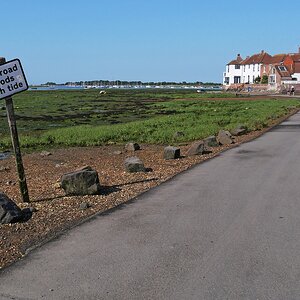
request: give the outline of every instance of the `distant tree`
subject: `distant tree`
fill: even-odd
[[[261,84],[267,84],[268,82],[268,77],[265,73],[262,77],[261,82]]]

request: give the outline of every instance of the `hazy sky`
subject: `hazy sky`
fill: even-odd
[[[20,58],[29,83],[34,84],[50,81],[59,82],[99,79],[157,81],[208,81],[221,82],[225,65],[239,53],[244,57],[264,50],[271,54],[290,52],[296,52],[300,43],[299,24],[300,1],[287,2],[275,0],[228,1],[172,0],[79,0],[22,0],[6,1],[2,0],[1,5],[1,47],[0,55],[7,59]]]

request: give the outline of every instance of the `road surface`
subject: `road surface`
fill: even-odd
[[[217,157],[195,167],[139,197],[134,201],[110,212],[97,217],[36,250],[23,260],[0,272],[0,299],[81,299],[210,299],[214,300],[235,299],[300,299],[300,112],[258,139],[224,152]]]

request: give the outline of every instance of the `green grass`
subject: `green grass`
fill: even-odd
[[[29,91],[14,96],[14,103],[19,132],[22,133],[45,131],[53,128],[61,128],[87,124],[92,125],[104,125],[124,123],[142,119],[148,119],[157,115],[157,111],[149,109],[149,105],[153,103],[169,101],[179,99],[200,99],[204,97],[224,97],[233,96],[230,94],[215,93],[207,94],[199,94],[195,91],[187,90],[117,90],[111,90],[109,89],[105,95],[99,95],[99,90],[87,90],[57,91],[53,90],[47,91]],[[4,105],[4,99],[0,105],[0,138],[8,134],[8,129]]]
[[[188,91],[108,90],[107,94],[99,96],[99,91],[87,91],[66,91],[28,92],[14,97],[14,101],[18,118],[17,122],[20,135],[21,144],[22,148],[32,148],[66,146],[87,146],[134,141],[142,143],[165,144],[197,140],[215,134],[221,129],[232,129],[239,124],[244,124],[253,130],[266,126],[270,121],[286,114],[291,106],[300,107],[300,101],[293,99],[275,100],[277,99],[242,101],[231,100],[223,101],[213,100],[212,97],[232,97],[232,94],[199,94],[194,91]],[[4,149],[11,148],[7,125],[1,127],[0,147]],[[185,134],[174,141],[173,134],[179,130]],[[1,116],[0,123],[6,121],[6,116]]]
[[[231,100],[223,101],[214,100],[214,97],[232,97],[232,94],[213,93],[209,94],[200,94],[190,90],[157,90],[108,90],[106,95],[100,95],[98,90],[82,90],[78,91],[31,91],[16,95],[14,101],[18,128],[22,147],[31,149],[47,147],[68,146],[87,146],[134,141],[142,143],[165,144],[201,139],[216,133],[221,129],[231,129],[242,123],[252,130],[266,126],[270,121],[286,114],[291,106],[299,107],[300,102],[295,99],[246,100],[242,101]],[[0,149],[11,149],[9,133],[5,112],[2,108],[0,112]],[[178,131],[185,133],[174,141],[173,136]]]

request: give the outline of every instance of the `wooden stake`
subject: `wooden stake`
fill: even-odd
[[[17,172],[18,172],[20,190],[23,202],[30,202],[29,197],[24,168],[23,165],[21,152],[19,142],[17,129],[14,111],[13,100],[12,102],[12,97],[8,97],[6,98],[5,99],[7,116],[10,130],[12,143],[16,161]],[[5,58],[0,58],[0,65],[4,64],[6,62]]]

